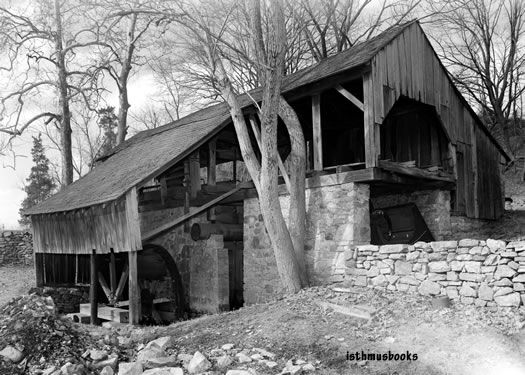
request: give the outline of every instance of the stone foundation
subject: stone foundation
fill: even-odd
[[[73,287],[69,288],[63,287],[35,287],[30,290],[29,293],[34,293],[40,296],[48,296],[52,298],[59,313],[64,314],[79,312],[79,305],[82,303],[89,303],[89,286],[85,287]]]
[[[369,193],[369,186],[365,184],[344,183],[306,188],[307,222],[305,244],[306,265],[311,284],[316,285],[342,281],[345,275],[345,252],[357,245],[370,242]],[[244,297],[247,304],[264,302],[275,298],[283,293],[273,251],[260,212],[258,198],[244,200]],[[282,195],[280,200],[286,221],[289,205],[289,195]]]
[[[367,286],[375,288],[432,295],[447,296],[454,300],[467,304],[475,304],[479,306],[519,306],[525,304],[525,241],[506,243],[502,241],[490,239],[486,241],[465,239],[460,241],[446,241],[426,243],[419,242],[414,245],[390,245],[378,246],[372,245],[358,246],[347,252],[347,282],[351,285]]]
[[[450,211],[451,213],[450,202],[450,192],[443,190],[424,190],[401,194],[383,195],[370,198],[374,207],[377,209],[409,203],[415,203],[419,209],[428,227],[433,235],[435,240],[442,240],[450,238],[452,231]]]
[[[24,264],[28,265],[33,264],[33,257],[32,236],[29,232],[10,231],[0,232],[0,265],[13,264]]]
[[[182,280],[185,299],[191,310],[200,313],[214,313],[229,309],[229,274],[228,251],[225,247],[221,235],[213,235],[207,240],[194,241],[188,233],[184,231],[184,226],[180,225],[149,242],[160,246],[167,250],[174,260]],[[141,213],[141,232],[146,232],[184,214],[183,208],[172,208]],[[190,228],[193,223],[206,221],[206,214],[196,216],[189,224]]]

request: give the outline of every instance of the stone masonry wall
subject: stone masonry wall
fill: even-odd
[[[191,310],[196,312],[213,313],[227,309],[229,298],[229,272],[228,253],[224,246],[222,236],[212,236],[207,240],[194,241],[189,234],[183,230],[185,226],[181,225],[154,239],[149,243],[158,245],[167,250],[174,259],[182,281],[185,298]],[[183,208],[172,208],[168,209],[144,212],[140,214],[142,232],[146,232],[184,214]],[[194,222],[201,222],[206,220],[206,213],[197,216],[189,222],[190,227]],[[224,252],[226,256],[226,263],[224,259]]]
[[[370,242],[369,203],[369,188],[367,184],[345,183],[307,188],[306,193],[307,217],[305,247],[307,271],[312,284],[324,284],[343,280],[345,275],[345,252],[357,245]],[[259,303],[273,299],[283,293],[272,248],[264,225],[257,198],[244,200],[244,299],[247,304]],[[289,196],[283,195],[280,199],[286,221],[289,204]]]
[[[416,293],[424,295],[441,295],[466,304],[475,304],[479,306],[517,306],[525,304],[525,241],[505,243],[504,241],[490,239],[483,241],[464,239],[459,241],[446,241],[426,243],[420,242],[413,245],[390,245],[378,246],[372,245],[358,246],[347,252],[347,282],[351,285],[367,286],[374,288]]]
[[[0,233],[0,265],[11,264],[24,264],[28,265],[33,264],[33,258],[32,235],[27,232],[5,231]]]
[[[61,287],[35,287],[30,290],[29,293],[34,293],[41,296],[51,296],[59,313],[64,314],[79,312],[79,305],[82,303],[89,303],[89,286],[80,286],[71,288]]]
[[[415,203],[420,211],[435,240],[442,240],[449,239],[452,231],[450,211],[451,213],[450,202],[450,192],[443,190],[425,190],[408,193],[400,194],[393,194],[370,197],[375,209],[404,204],[409,203]]]

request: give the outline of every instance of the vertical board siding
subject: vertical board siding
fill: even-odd
[[[434,106],[450,139],[452,146],[457,146],[462,155],[463,164],[460,169],[465,173],[456,181],[460,199],[465,199],[466,216],[487,219],[497,219],[503,212],[502,186],[499,174],[500,167],[499,162],[501,154],[487,134],[483,131],[475,118],[455,88],[419,25],[415,23],[403,31],[400,35],[382,49],[372,60],[373,95],[374,101],[373,117],[376,124],[381,124],[399,97],[404,96]]]
[[[92,250],[96,249],[98,254],[104,254],[109,253],[111,248],[116,252],[124,252],[141,249],[141,242],[137,243],[137,236],[140,237],[140,230],[132,229],[128,224],[125,198],[116,201],[73,211],[35,215],[31,215],[34,235],[34,248],[36,253],[79,254],[91,254]]]

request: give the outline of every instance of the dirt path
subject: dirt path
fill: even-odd
[[[11,299],[15,297],[28,292],[31,287],[35,286],[35,279],[33,266],[0,266],[0,306],[2,306]]]

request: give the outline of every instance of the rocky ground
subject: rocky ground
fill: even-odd
[[[525,374],[525,335],[523,331],[525,312],[524,308],[480,307],[451,304],[439,299],[395,292],[386,292],[365,288],[340,288],[314,287],[275,302],[247,307],[236,311],[203,317],[162,327],[132,327],[116,324],[107,324],[103,327],[73,324],[54,315],[49,299],[36,297],[15,300],[0,311],[0,356],[4,358],[0,365],[0,374],[14,374],[18,373],[55,375],[70,374],[217,374],[240,375],[269,374],[451,374]],[[411,353],[412,361],[391,360],[379,361],[354,358],[356,352],[391,354]]]

